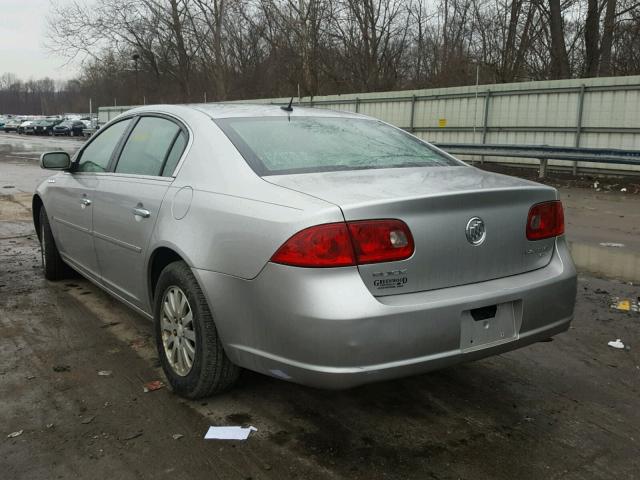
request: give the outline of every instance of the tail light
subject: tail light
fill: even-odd
[[[281,246],[271,259],[272,262],[299,267],[335,267],[403,260],[410,257],[414,250],[414,243],[410,230],[404,222],[397,220],[368,220],[362,221],[332,223],[310,227],[297,233]]]
[[[362,264],[396,261],[407,259],[414,253],[414,242],[410,231],[405,223],[398,220],[367,220],[347,223],[354,247],[357,263]]]
[[[281,246],[271,259],[273,262],[302,267],[330,267],[349,266],[355,264],[355,255],[346,223],[330,223],[311,227],[297,233]]]
[[[529,212],[527,221],[526,234],[528,240],[539,240],[558,236],[564,234],[564,215],[561,201],[550,201],[533,205]]]

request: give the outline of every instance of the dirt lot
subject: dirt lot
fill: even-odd
[[[143,394],[142,384],[162,377],[151,342],[152,325],[79,277],[57,283],[46,282],[41,275],[39,248],[30,226],[30,194],[16,187],[33,182],[30,155],[13,160],[0,154],[0,409],[4,436],[0,438],[0,470],[6,479],[93,478],[130,478],[309,479],[324,478],[389,479],[637,478],[640,467],[640,418],[638,414],[640,379],[640,313],[621,313],[610,308],[612,296],[638,298],[640,287],[623,282],[581,275],[573,328],[549,342],[538,343],[523,350],[413,378],[371,385],[344,392],[329,392],[302,387],[248,372],[234,391],[202,402],[187,402],[172,394],[168,388]],[[203,441],[208,425],[254,425],[258,430],[245,442]],[[620,338],[631,348],[617,351],[606,342]],[[2,188],[10,174],[14,188]],[[11,439],[6,435],[22,430],[23,434]],[[107,376],[97,375],[103,370],[112,372]]]

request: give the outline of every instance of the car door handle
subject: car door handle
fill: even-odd
[[[150,217],[150,213],[148,210],[141,208],[134,208],[133,207],[132,212],[135,216],[139,216],[143,218],[146,218]]]
[[[89,206],[92,204],[92,201],[86,198],[83,198],[81,201],[81,205],[84,207]]]

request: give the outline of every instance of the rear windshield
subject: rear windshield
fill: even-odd
[[[375,120],[334,117],[253,117],[249,118],[229,118],[216,120],[216,124],[220,126],[255,172],[260,175],[269,175],[346,170],[415,167],[454,166],[463,164],[441,154],[423,142],[402,131]]]

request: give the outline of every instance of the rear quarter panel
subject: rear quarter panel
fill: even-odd
[[[155,249],[161,246],[173,248],[194,268],[218,272],[249,279],[255,277],[285,240],[298,231],[312,224],[327,223],[343,220],[338,207],[330,206],[311,211],[292,206],[269,203],[263,200],[239,197],[225,193],[193,189],[191,203],[185,216],[181,218],[179,214],[186,208],[180,198],[185,190],[177,187],[172,187],[167,194],[152,241]]]

